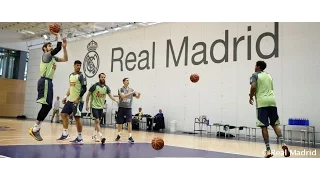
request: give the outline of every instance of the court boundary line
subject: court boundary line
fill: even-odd
[[[10,158],[10,157],[2,155],[0,155],[0,158]]]

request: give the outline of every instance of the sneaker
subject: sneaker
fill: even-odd
[[[93,141],[96,142],[100,142],[100,140],[101,139],[97,138],[97,135],[93,135],[92,138]]]
[[[40,128],[37,132],[33,132],[33,127],[29,128],[29,133],[34,139],[38,141],[42,141],[43,140],[40,134]]]
[[[106,138],[102,138],[101,140],[101,144],[105,144]]]
[[[120,137],[118,134],[115,140],[115,141],[119,141],[121,137]]]
[[[78,136],[75,140],[71,141],[69,141],[73,144],[80,144],[80,145],[84,144],[84,143],[83,139],[79,139]]]
[[[270,158],[274,155],[271,153],[271,150],[267,150],[269,151],[266,151],[266,153],[264,157],[266,158]]]
[[[288,148],[284,143],[282,146],[282,148],[284,152],[284,157],[290,157],[290,152]]]
[[[57,139],[57,141],[62,141],[70,139],[70,136],[68,135],[64,136],[63,133],[60,138]]]
[[[98,138],[99,137],[96,137],[95,142],[101,142],[102,137]]]
[[[128,138],[128,139],[130,143],[134,143],[134,141],[132,137]]]

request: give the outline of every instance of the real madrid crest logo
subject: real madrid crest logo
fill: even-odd
[[[98,47],[98,43],[93,40],[87,45],[87,50],[89,51],[86,55],[84,59],[83,68],[83,70],[85,74],[88,78],[90,78],[94,77],[97,73],[99,69],[100,60],[99,57],[98,52],[97,54],[96,50]]]

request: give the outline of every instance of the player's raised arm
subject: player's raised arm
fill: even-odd
[[[56,35],[57,39],[57,45],[55,49],[54,49],[50,52],[52,57],[53,56],[54,56],[59,53],[62,48],[62,41],[61,37],[59,33],[55,33],[51,31],[52,34]]]
[[[68,55],[66,47],[67,47],[67,41],[65,38],[62,40],[63,54],[64,54],[63,58],[57,58],[57,62],[67,62],[68,60]]]

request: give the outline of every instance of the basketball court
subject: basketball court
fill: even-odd
[[[135,113],[139,107],[152,118],[158,112],[167,125],[165,131],[182,131],[177,133],[159,133],[142,130],[132,132],[135,144],[128,143],[128,132],[124,130],[120,141],[114,142],[117,135],[117,128],[100,128],[107,142],[103,144],[92,141],[93,126],[83,126],[82,135],[85,145],[75,145],[57,141],[62,132],[62,124],[48,122],[52,110],[46,115],[50,106],[43,106],[38,120],[46,119],[41,126],[42,142],[37,141],[29,135],[28,129],[36,123],[34,119],[23,120],[0,118],[0,158],[224,158],[264,158],[266,145],[262,141],[260,129],[257,129],[254,140],[245,135],[245,139],[227,138],[227,130],[219,131],[224,137],[216,138],[216,132],[194,134],[197,132],[207,132],[201,127],[223,127],[227,129],[251,129],[263,120],[278,121],[296,126],[289,130],[282,126],[284,139],[296,140],[301,142],[286,142],[292,155],[288,158],[319,158],[319,145],[311,146],[309,129],[312,128],[312,140],[315,144],[319,132],[318,109],[314,102],[320,101],[313,79],[318,72],[317,68],[302,69],[301,67],[316,67],[319,55],[310,52],[318,52],[320,45],[305,46],[315,42],[320,28],[320,23],[266,22],[139,22],[78,22],[43,22],[0,22],[3,40],[12,39],[21,43],[26,47],[0,47],[0,117],[16,117],[37,118],[40,107],[35,100],[57,99],[56,111],[63,106],[60,102],[68,90],[72,92],[67,101],[75,102],[78,97],[85,98],[88,94],[80,91],[86,85],[86,91],[101,79],[109,86],[113,96],[121,95],[118,88],[127,88],[132,79],[132,89],[128,89],[129,96],[123,97],[118,101],[112,98],[106,98],[107,104],[99,103],[97,109],[104,109],[107,116],[106,121],[113,125],[112,116],[122,117]],[[274,139],[270,139],[270,146],[275,158],[284,158],[282,148]],[[156,137],[164,139],[164,147],[159,150],[152,148],[151,141]],[[78,133],[75,124],[70,124],[68,131],[72,141]],[[128,114],[118,112],[128,107],[134,111],[126,110]],[[99,100],[107,94],[98,92]],[[101,72],[106,75],[107,81],[100,77]],[[203,47],[202,51],[194,51],[198,46]],[[83,108],[82,112],[87,114],[90,110]],[[201,126],[200,130],[195,128],[196,122]],[[243,39],[246,44],[237,46]],[[229,39],[234,40],[233,44],[228,45]],[[92,102],[85,107],[94,107]],[[292,118],[298,123],[290,123]],[[253,101],[257,96],[255,108]],[[138,99],[132,101],[134,95]],[[68,103],[71,111],[72,103]],[[193,46],[192,51],[187,45]],[[47,104],[55,103],[48,100]],[[151,124],[165,124],[161,122]],[[307,60],[301,61],[301,57]],[[132,65],[126,65],[130,61]]]
[[[265,143],[234,140],[229,140],[221,138],[212,137],[163,133],[157,133],[142,131],[134,131],[133,136],[135,140],[134,145],[127,142],[127,132],[124,130],[121,141],[115,143],[116,129],[110,128],[102,128],[102,132],[107,140],[104,145],[92,141],[91,138],[93,127],[84,126],[83,130],[83,134],[85,145],[74,145],[67,142],[57,142],[56,140],[61,134],[62,128],[62,124],[46,122],[43,123],[41,132],[44,140],[41,142],[35,141],[28,133],[28,128],[32,126],[35,122],[27,120],[0,119],[0,153],[1,157],[18,158],[172,158],[176,157],[181,158],[185,157],[188,158],[258,158],[263,157],[265,148]],[[297,146],[289,146],[291,151],[302,152],[316,152],[316,154],[295,154],[291,153],[291,158],[299,157],[306,158],[313,158],[320,157],[318,153],[319,149]],[[154,150],[151,145],[151,142],[154,137],[159,137],[164,139],[165,145],[163,149],[159,150]],[[271,148],[277,152],[273,157],[282,158],[282,149],[276,144],[272,144]],[[76,134],[76,129],[75,125],[70,125],[69,131],[72,139]]]

